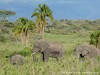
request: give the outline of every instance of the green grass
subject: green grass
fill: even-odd
[[[64,47],[65,51],[65,54],[63,58],[61,59],[63,60],[57,61],[56,59],[52,58],[50,58],[48,62],[43,62],[39,61],[37,62],[33,62],[32,57],[33,56],[29,55],[25,57],[25,61],[24,65],[18,65],[14,66],[11,64],[10,63],[10,58],[6,56],[8,56],[13,53],[13,52],[18,51],[18,52],[24,49],[25,47],[26,46],[22,45],[18,42],[13,43],[13,42],[4,43],[0,43],[0,75],[100,75],[100,60],[97,59],[93,61],[92,59],[90,60],[83,60],[85,61],[80,60],[76,57],[74,53],[74,49],[75,49],[77,45],[84,43],[89,43],[90,37],[89,39],[90,32],[86,32],[88,33],[84,35],[86,36],[82,36],[82,35],[78,33],[74,34],[63,35],[57,34],[51,34],[46,33],[45,35],[45,39],[48,41],[58,41],[62,43]],[[84,72],[88,72],[89,73],[84,73]],[[97,71],[99,73],[96,73]],[[93,73],[94,71],[95,73]]]

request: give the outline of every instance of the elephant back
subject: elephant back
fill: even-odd
[[[90,58],[93,58],[100,55],[100,50],[93,45],[91,45],[89,46]]]
[[[49,47],[53,50],[51,51],[61,52],[59,53],[64,53],[64,48],[62,44],[58,42],[51,42],[53,43],[49,43]]]
[[[20,65],[24,63],[24,57],[23,56],[19,54],[14,54],[16,55],[11,56],[10,60],[11,64],[16,65]]]
[[[48,48],[49,46],[48,42],[42,39],[40,40],[39,40],[34,43],[33,51],[34,53],[34,48],[38,48],[40,52],[42,52]]]
[[[78,57],[85,57],[94,58],[100,55],[100,53],[99,48],[98,50],[95,46],[91,45],[84,44],[77,46],[77,47],[75,52]]]

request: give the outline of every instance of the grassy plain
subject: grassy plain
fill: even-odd
[[[39,61],[37,62],[33,62],[32,57],[33,56],[29,55],[25,56],[25,63],[22,65],[18,65],[14,66],[10,63],[9,59],[10,60],[9,56],[14,52],[16,51],[18,52],[24,49],[25,47],[26,46],[22,45],[18,42],[12,42],[0,43],[0,75],[100,75],[100,59],[98,58],[95,60],[85,60],[83,61],[78,59],[75,54],[74,52],[74,48],[75,49],[77,45],[84,43],[89,43],[90,39],[89,36],[91,33],[91,31],[89,31],[85,33],[74,33],[65,35],[57,34],[46,33],[45,35],[45,39],[48,41],[58,41],[62,43],[64,47],[65,51],[64,58],[63,56],[62,60],[58,61],[53,58],[50,58],[48,62],[43,62]]]

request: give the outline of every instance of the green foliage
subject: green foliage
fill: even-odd
[[[0,57],[3,58],[8,58],[12,55],[12,51],[10,51],[7,49],[6,49],[3,51],[0,50]]]
[[[51,18],[49,19],[53,20],[53,17],[52,12],[49,7],[45,4],[41,5],[43,4],[39,4],[38,6],[39,7],[35,9],[34,12],[31,17],[32,17],[36,16],[39,21],[44,20],[47,18],[45,17]]]
[[[4,34],[9,34],[10,32],[8,28],[4,28],[0,30],[2,31],[1,32]]]
[[[11,22],[7,21],[5,22],[0,22],[0,29],[5,28],[5,27],[10,28],[14,27],[14,22]]]
[[[21,50],[19,51],[11,51],[7,49],[3,51],[0,51],[0,57],[6,58],[10,58],[12,56],[16,54],[21,54],[21,55],[26,57],[27,56],[31,56],[32,52],[32,50],[30,48],[26,47]]]
[[[32,57],[31,55],[32,51],[29,47],[26,47],[20,43],[20,41],[15,42],[17,41],[10,42],[6,40],[11,39],[13,39],[12,38],[8,36],[12,36],[12,34],[7,32],[8,30],[10,33],[12,28],[14,25],[13,33],[14,32],[20,35],[21,35],[22,32],[25,32],[25,36],[27,33],[27,31],[29,31],[29,35],[33,30],[34,32],[34,26],[35,24],[31,21],[26,18],[22,17],[24,18],[20,18],[15,22],[15,27],[14,24],[14,23],[10,23],[6,22],[5,24],[1,22],[0,21],[0,25],[4,25],[2,26],[0,26],[1,33],[0,35],[0,39],[4,41],[2,42],[0,42],[0,75],[64,75],[62,74],[76,75],[74,74],[78,75],[80,71],[80,75],[87,75],[86,74],[86,73],[84,74],[81,72],[99,72],[98,75],[100,75],[100,61],[100,57],[96,58],[98,59],[93,61],[91,60],[86,60],[82,61],[78,59],[77,58],[75,54],[74,55],[74,50],[78,44],[87,43],[91,40],[88,39],[90,39],[89,35],[94,31],[92,30],[100,30],[100,20],[93,21],[89,20],[64,20],[54,21],[52,24],[50,21],[50,25],[49,25],[46,30],[47,32],[49,31],[51,33],[46,33],[45,35],[45,39],[48,41],[57,41],[62,43],[64,47],[65,51],[64,57],[62,58],[63,59],[58,61],[54,58],[50,58],[48,62],[33,62]],[[11,65],[10,61],[10,57],[15,54],[20,54],[24,56],[25,56],[25,64],[21,66],[15,66]],[[37,16],[37,19],[39,23],[42,17],[43,20],[44,16],[43,18],[44,11],[41,18],[39,13],[34,12],[34,15],[31,16]],[[39,5],[39,9],[40,7],[42,12],[43,10],[42,6],[45,8],[47,13],[49,14],[49,13],[47,9],[49,8],[44,5]],[[37,37],[39,36],[33,35],[31,33],[31,39],[29,40],[33,40],[32,42],[34,41],[33,37],[39,38]],[[80,35],[80,34],[85,35],[81,33],[86,33],[85,36],[85,38],[81,36]],[[93,73],[90,73],[89,74],[94,75],[97,75]],[[96,35],[92,35],[95,36],[96,36],[98,32],[95,32]],[[71,72],[71,74],[70,74],[66,72]],[[73,72],[78,72],[78,74],[76,73]],[[50,34],[53,33],[55,34]],[[60,35],[63,34],[65,35]],[[7,43],[2,43],[5,42]],[[36,10],[38,10],[37,8]],[[48,15],[47,16],[48,18]],[[6,29],[7,27],[7,30]]]
[[[96,31],[94,33],[90,35],[91,41],[90,39],[90,44],[92,44],[96,46],[96,47],[100,47],[100,30]]]
[[[5,27],[11,28],[14,27],[14,22],[8,22],[4,23]]]
[[[93,30],[100,30],[100,21],[99,23],[100,20],[92,20],[94,21],[90,20],[54,20],[53,22],[48,24],[45,31],[51,33],[60,34],[64,34],[77,33],[83,34],[84,33],[87,31],[91,31],[90,30],[92,31]]]
[[[48,19],[52,21],[53,19],[52,11],[51,11],[49,7],[45,4],[41,5],[43,4],[39,4],[38,6],[39,7],[35,9],[31,17],[36,17],[36,26],[37,24],[42,38],[44,38],[44,31],[47,24],[47,20],[48,22],[47,18]]]
[[[7,42],[7,39],[4,35],[0,35],[0,42],[4,42],[3,43]]]
[[[30,48],[26,47],[19,52],[19,53],[24,56],[31,56],[32,52],[32,50]]]
[[[14,16],[16,13],[12,11],[4,10],[0,10],[0,19],[1,17],[4,21],[7,20],[7,17],[12,16]]]
[[[74,49],[76,48],[77,44],[86,43],[88,43],[90,38],[89,39],[90,32],[87,32],[87,34],[85,38],[80,36],[79,35],[78,33],[74,34],[64,35],[56,34],[46,33],[45,38],[48,41],[58,41],[62,43],[64,47],[65,51],[65,53],[63,59],[58,61],[54,58],[50,58],[48,62],[33,62],[33,60],[31,54],[27,54],[27,53],[31,53],[30,48],[26,48],[25,46],[20,44],[20,42],[16,43],[16,42],[14,43],[10,42],[4,43],[0,43],[0,67],[3,67],[1,68],[0,69],[0,75],[64,75],[64,74],[68,75],[66,74],[72,75],[70,74],[66,72],[71,72],[72,74],[73,75],[87,75],[85,74],[89,75],[87,74],[94,75],[100,75],[100,73],[96,74],[92,73],[87,73],[83,74],[82,72],[100,72],[100,58],[97,59],[99,60],[93,60],[95,61],[90,60],[86,60],[82,61],[78,59],[74,53]],[[23,65],[19,66],[13,66],[10,62],[9,56],[13,54],[17,54],[15,53],[22,53],[22,55],[25,55],[25,63]],[[77,73],[73,73],[75,72],[79,72]],[[79,73],[80,72],[80,74]]]
[[[33,22],[32,21],[27,19],[27,18],[22,17],[18,19],[16,24],[18,25],[15,25],[15,26],[12,31],[17,35],[24,34],[26,37],[28,33],[31,29],[32,31],[34,27],[35,26]]]
[[[33,33],[34,31],[35,26],[34,22],[31,22],[33,21],[26,19],[28,18],[22,17],[18,19],[16,24],[13,28],[12,31],[16,37],[21,39],[22,44],[26,44],[24,45],[29,46],[30,42],[30,33]]]

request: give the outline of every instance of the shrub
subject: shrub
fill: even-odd
[[[12,52],[8,50],[6,51],[7,50],[3,51],[0,51],[0,57],[10,58],[11,57],[17,54],[19,54],[23,56],[30,56],[32,53],[31,49],[27,47],[26,47],[20,51],[14,51]]]
[[[5,34],[9,34],[9,29],[8,28],[4,28],[0,30],[3,32],[1,33]]]
[[[1,42],[5,43],[7,40],[7,38],[5,36],[1,35],[0,36],[0,42]]]
[[[24,56],[30,56],[32,53],[31,49],[27,47],[23,48],[25,49],[22,49],[19,53]]]
[[[100,31],[95,31],[94,33],[90,35],[90,40],[91,38],[90,43],[91,44],[92,44],[99,48],[100,46]]]

